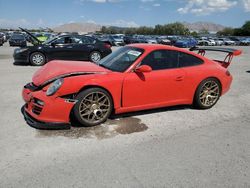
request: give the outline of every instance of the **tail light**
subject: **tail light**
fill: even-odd
[[[111,48],[111,45],[107,43],[104,43],[104,47],[107,48]]]

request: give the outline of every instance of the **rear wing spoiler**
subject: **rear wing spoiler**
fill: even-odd
[[[229,66],[232,61],[233,57],[233,56],[237,56],[241,54],[243,52],[240,50],[229,48],[213,47],[193,47],[188,50],[193,51],[198,51],[198,55],[199,54],[203,56],[205,56],[206,52],[206,51],[210,51],[221,52],[227,53],[226,57],[225,57],[224,61],[214,60],[220,63],[226,68]]]

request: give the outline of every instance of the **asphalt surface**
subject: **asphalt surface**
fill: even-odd
[[[0,188],[17,187],[92,187],[127,187],[131,188],[152,187],[211,187],[250,188],[250,61],[250,47],[236,47],[244,50],[243,55],[234,58],[233,63],[230,67],[230,71],[234,78],[231,89],[226,95],[222,96],[218,103],[210,110],[196,110],[186,106],[176,107],[129,114],[125,117],[119,116],[99,126],[92,128],[74,128],[70,130],[52,131],[42,131],[29,127],[25,122],[20,111],[23,101],[21,95],[23,85],[30,81],[33,73],[38,69],[37,67],[14,65],[12,55],[14,49],[6,44],[0,48],[0,85],[1,89],[0,122]]]

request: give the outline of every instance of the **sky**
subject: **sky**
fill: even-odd
[[[157,24],[164,24],[176,22],[189,22],[191,23],[199,21],[206,22],[211,22],[231,27],[240,27],[248,20],[250,20],[250,0],[39,0],[0,0],[0,28],[16,28],[21,26],[26,28],[53,27],[66,23],[79,22],[83,22],[94,23],[102,25],[111,25],[123,27],[154,26]]]

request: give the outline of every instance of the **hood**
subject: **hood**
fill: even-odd
[[[73,75],[95,74],[103,74],[111,71],[102,67],[99,66],[91,62],[75,61],[74,61],[53,60],[46,64],[44,66],[37,70],[33,76],[32,81],[36,86],[46,85],[46,84],[51,82],[58,78]]]
[[[35,41],[34,44],[41,44],[42,43],[38,38],[33,35],[28,31],[20,27],[19,28],[26,33]],[[32,41],[32,43],[33,43],[33,42]]]

